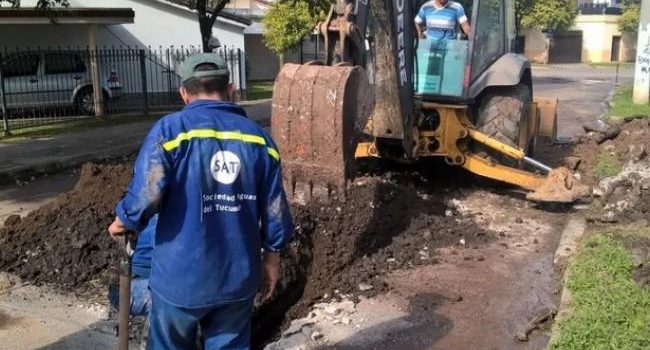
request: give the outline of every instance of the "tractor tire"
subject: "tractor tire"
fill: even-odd
[[[481,100],[476,125],[479,131],[511,146],[515,147],[519,147],[523,146],[525,152],[529,152],[534,145],[534,142],[524,145],[522,140],[525,136],[520,127],[522,120],[528,116],[528,105],[533,101],[528,87],[522,84],[508,88],[501,88],[485,95]],[[476,144],[474,148],[477,153],[484,153],[505,165],[516,166],[518,162],[481,144]]]

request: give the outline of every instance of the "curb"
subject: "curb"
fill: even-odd
[[[54,160],[38,164],[34,164],[20,165],[7,170],[0,173],[0,185],[9,183],[17,179],[21,179],[28,178],[32,176],[52,173],[77,167],[87,162],[100,162],[123,157],[136,152],[139,148],[141,142],[135,143],[100,150],[90,153],[71,156],[64,156]]]
[[[560,332],[557,325],[572,314],[572,309],[571,305],[572,299],[571,293],[566,286],[568,275],[566,268],[570,260],[577,251],[578,245],[586,231],[586,219],[582,216],[576,213],[570,215],[569,219],[562,233],[558,247],[554,255],[553,265],[561,272],[561,278],[562,288],[556,316],[551,328],[551,336],[548,344],[552,344]]]
[[[578,246],[578,242],[582,237],[586,230],[586,222],[585,218],[578,214],[570,214],[569,219],[562,233],[558,247],[555,252],[553,262],[554,266],[561,268],[565,267],[569,259],[576,251]]]

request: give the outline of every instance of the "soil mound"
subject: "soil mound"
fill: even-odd
[[[114,243],[106,233],[107,226],[114,217],[113,208],[122,195],[131,177],[131,167],[124,165],[100,166],[93,164],[84,164],[81,169],[80,178],[73,191],[60,196],[52,202],[31,213],[22,219],[12,217],[0,231],[0,269],[18,275],[23,279],[38,284],[48,283],[56,285],[65,291],[71,291],[79,294],[101,285],[106,286],[110,274],[107,268],[116,262],[117,256]]]
[[[592,132],[577,145],[574,151],[574,159],[580,159],[577,165],[577,170],[583,175],[583,181],[593,183],[595,200],[591,207],[591,212],[589,216],[592,221],[609,222],[622,222],[627,223],[647,219],[650,215],[650,159],[647,154],[650,150],[650,118],[630,119],[626,121],[612,124],[607,130],[600,132]]]
[[[575,157],[577,157],[581,160],[577,165],[576,170],[586,175],[585,181],[591,183],[595,180],[593,171],[597,164],[600,156],[603,154],[609,154],[613,156],[622,164],[641,161],[647,157],[647,153],[650,152],[650,118],[636,119],[628,121],[624,121],[612,124],[607,131],[601,132],[592,132],[580,139],[573,152]]]
[[[299,303],[293,308],[292,313],[302,313],[308,305],[327,294],[333,296],[335,291],[344,294],[374,294],[385,291],[387,287],[382,277],[393,270],[407,268],[419,265],[437,263],[435,248],[458,244],[462,238],[467,246],[476,246],[488,241],[494,236],[470,220],[460,220],[452,215],[445,204],[445,194],[433,193],[417,187],[414,183],[419,176],[415,174],[411,179],[401,179],[399,183],[379,177],[358,179],[355,187],[350,190],[346,200],[338,199],[326,204],[313,203],[306,207],[293,208],[298,227],[297,242],[307,242],[312,247],[307,255],[310,262],[306,272],[309,278],[305,283],[304,292]]]
[[[387,291],[388,287],[382,278],[391,271],[426,264],[437,264],[436,248],[458,245],[463,238],[466,248],[477,247],[497,237],[492,232],[488,232],[468,218],[459,218],[446,204],[446,196],[442,189],[420,182],[421,176],[416,172],[394,177],[387,174],[381,177],[365,177],[357,180],[345,198],[335,198],[327,203],[310,203],[304,207],[294,206],[293,213],[297,231],[293,242],[283,257],[283,284],[273,302],[260,306],[253,323],[255,339],[262,343],[253,344],[255,348],[274,335],[267,332],[277,332],[279,325],[292,319],[305,316],[311,305],[327,296],[334,298],[344,295],[354,298],[359,295],[368,296]]]

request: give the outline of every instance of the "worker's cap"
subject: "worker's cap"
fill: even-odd
[[[183,83],[193,78],[203,78],[216,77],[229,78],[230,74],[226,62],[222,57],[215,53],[199,53],[186,58],[182,64],[180,70],[180,76]],[[197,71],[196,68],[204,64],[212,65],[216,68],[209,70],[203,70]]]

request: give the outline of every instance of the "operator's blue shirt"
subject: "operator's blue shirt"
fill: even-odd
[[[201,100],[192,102],[179,112],[164,117],[156,122],[145,139],[135,163],[133,179],[124,198],[116,207],[116,213],[128,229],[142,231],[153,214],[159,213],[154,242],[150,287],[155,294],[174,306],[188,308],[203,308],[253,297],[259,288],[261,264],[261,248],[270,251],[278,251],[286,245],[293,232],[293,225],[282,183],[279,152],[267,133],[255,123],[247,119],[243,110],[237,105],[225,102]]]
[[[444,6],[440,7],[433,1],[429,1],[422,5],[415,18],[415,22],[426,27],[425,35],[429,39],[456,39],[456,34],[457,26],[468,21],[465,11],[462,5],[454,1],[448,1]]]
[[[138,234],[137,243],[132,258],[132,272],[134,277],[149,278],[151,269],[151,261],[154,244],[153,245],[157,219],[157,215],[149,220],[148,224],[144,230]]]

